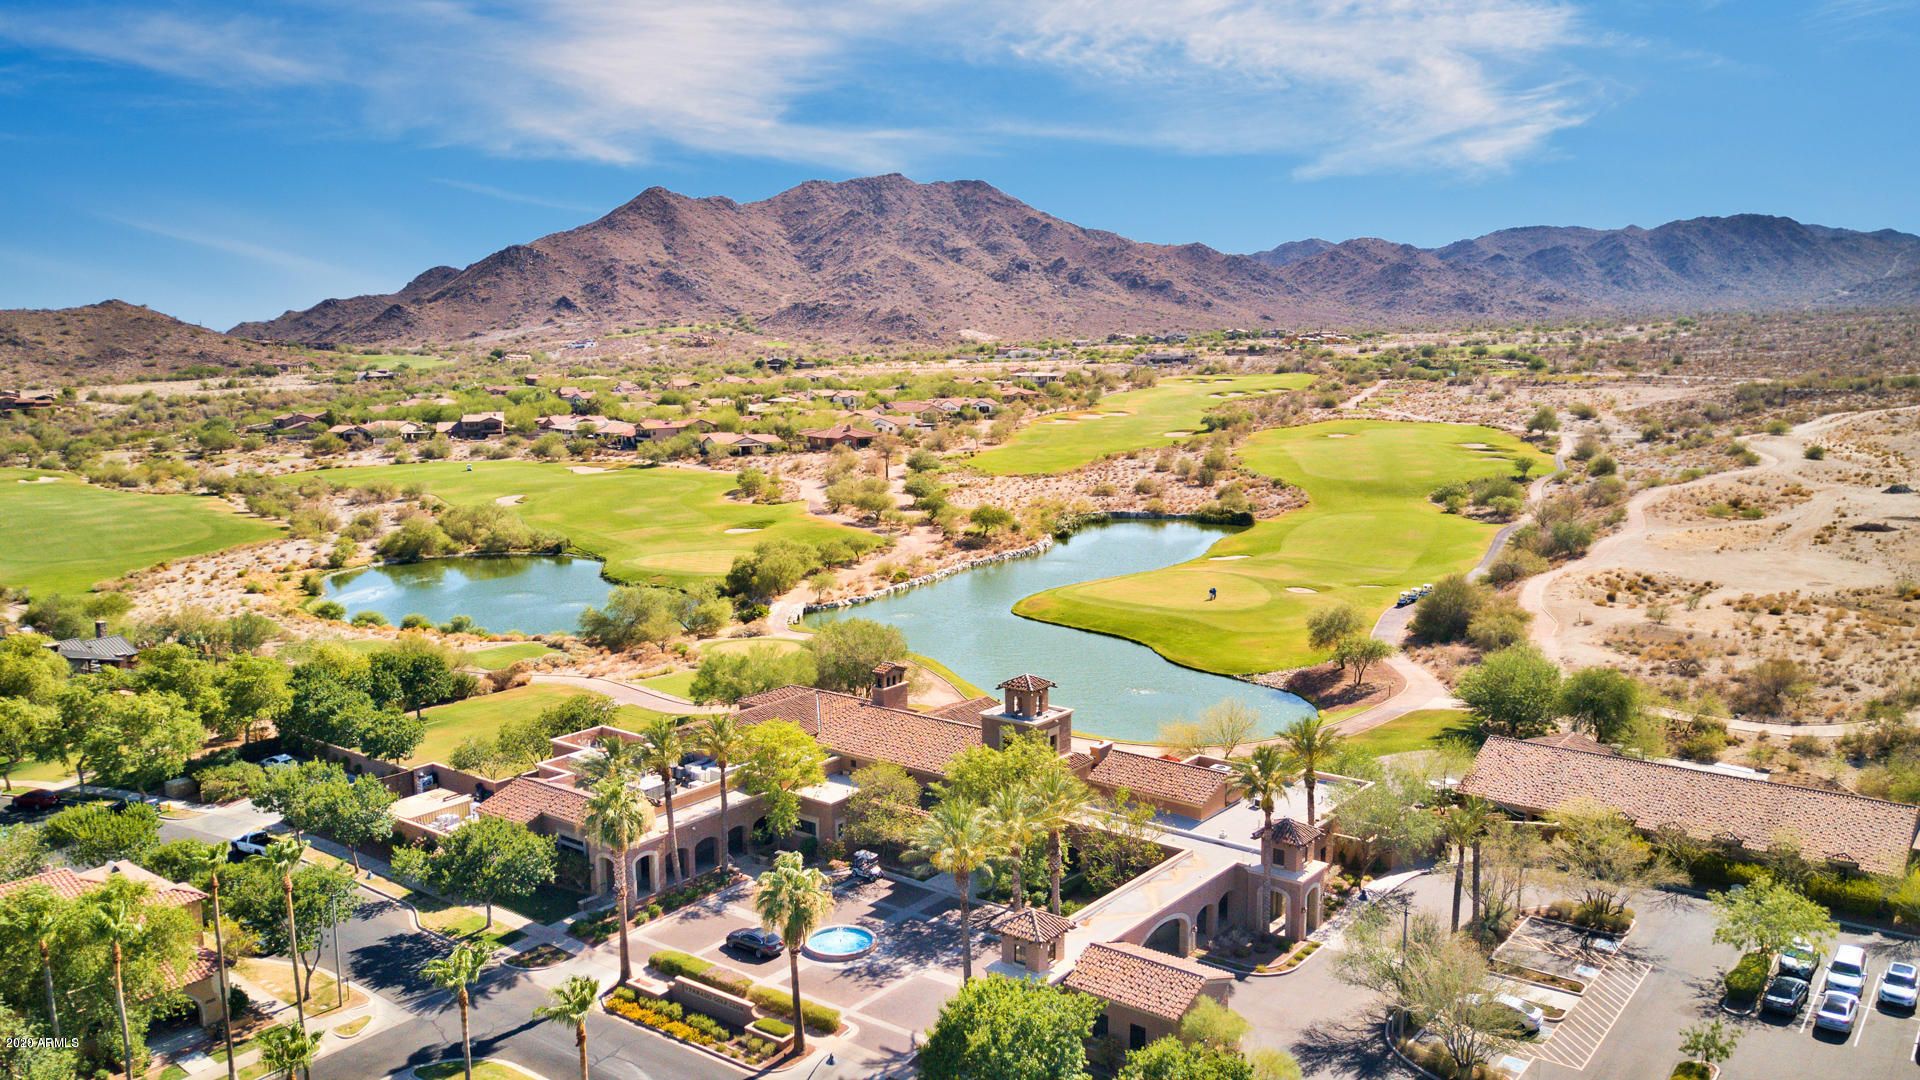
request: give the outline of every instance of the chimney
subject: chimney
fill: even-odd
[[[1109,740],[1096,743],[1091,747],[1091,758],[1093,766],[1099,766],[1114,748],[1114,743]]]
[[[96,619],[95,624],[95,639],[104,638],[107,625],[105,619]]]
[[[879,707],[897,709],[907,709],[910,687],[906,678],[908,669],[906,665],[889,661],[876,666],[873,670],[874,679],[870,693],[870,704]]]

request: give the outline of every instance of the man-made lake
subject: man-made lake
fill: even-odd
[[[324,598],[342,604],[349,614],[375,610],[397,626],[407,614],[422,614],[438,625],[457,615],[468,615],[477,626],[496,632],[515,631],[530,634],[575,631],[583,609],[604,604],[612,585],[601,577],[602,562],[561,556],[504,556],[436,559],[415,563],[378,566],[331,576],[325,580]]]
[[[1152,741],[1163,722],[1196,718],[1209,706],[1226,698],[1245,702],[1260,714],[1262,734],[1273,734],[1315,711],[1296,695],[1175,665],[1136,642],[1017,617],[1011,609],[1021,598],[1058,586],[1148,570],[1196,558],[1230,530],[1176,521],[1123,521],[1087,528],[1041,555],[989,565],[852,608],[816,612],[806,619],[813,626],[848,617],[861,617],[900,627],[913,651],[933,657],[990,694],[999,681],[1027,671],[1055,680],[1054,703],[1075,709],[1075,731],[1129,740]]]

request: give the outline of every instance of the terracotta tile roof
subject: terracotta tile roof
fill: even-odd
[[[1033,674],[1022,674],[1003,681],[996,687],[1000,689],[1012,689],[1020,691],[1036,691],[1057,686],[1054,682]]]
[[[1176,1023],[1183,1017],[1208,981],[1230,979],[1229,974],[1192,961],[1126,942],[1090,943],[1063,981],[1063,985]]]
[[[981,742],[979,725],[939,716],[876,706],[862,697],[801,687],[787,687],[742,699],[738,722],[748,725],[778,718],[798,724],[831,751],[857,758],[884,760],[927,774],[944,774],[947,763],[958,753]]]
[[[1863,797],[1577,749],[1494,737],[1488,740],[1459,790],[1517,810],[1543,814],[1584,798],[1623,811],[1643,830],[1675,825],[1698,840],[1735,839],[1748,850],[1763,851],[1781,834],[1793,836],[1808,859],[1852,862],[1868,873],[1903,873],[1920,824],[1920,807]]]
[[[76,899],[95,888],[97,884],[83,880],[70,869],[62,867],[0,884],[0,897],[36,884],[49,888],[55,895],[64,900]]]
[[[1287,846],[1303,848],[1309,847],[1324,835],[1324,831],[1319,828],[1311,826],[1290,817],[1284,817],[1274,822],[1271,828],[1271,834],[1275,843]],[[1255,830],[1251,837],[1256,839],[1269,830],[1264,827]]]
[[[996,918],[990,925],[991,929],[1002,936],[1022,941],[1041,943],[1052,941],[1063,936],[1074,926],[1069,920],[1044,909],[1030,906],[1017,911],[1009,911]]]
[[[130,862],[121,861],[78,872],[64,867],[52,869],[35,875],[0,884],[0,897],[35,884],[46,886],[59,898],[69,900],[76,899],[100,887],[113,877],[119,876],[146,883],[152,887],[154,899],[169,906],[183,906],[207,899],[207,894],[191,885],[171,882]]]
[[[981,713],[987,710],[996,708],[1001,704],[999,699],[983,696],[929,710],[928,715],[965,723],[978,724]]]
[[[1143,799],[1192,806],[1205,805],[1228,784],[1228,777],[1204,767],[1113,749],[1096,761],[1086,779],[1095,786],[1109,790],[1124,788]]]
[[[500,817],[525,826],[543,815],[579,828],[584,821],[588,796],[578,790],[530,777],[518,777],[503,786],[477,808],[479,813]]]
[[[1600,753],[1614,753],[1612,749],[1586,735],[1572,732],[1558,732],[1554,734],[1539,736],[1525,741],[1545,746],[1583,750]]]

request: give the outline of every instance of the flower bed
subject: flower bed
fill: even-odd
[[[507,957],[506,961],[509,965],[522,968],[544,968],[567,960],[571,954],[553,944],[542,944]]]
[[[1573,979],[1540,971],[1502,960],[1494,959],[1489,962],[1490,970],[1503,975],[1574,994],[1583,994],[1587,984]]]
[[[774,1043],[757,1035],[737,1032],[712,1017],[663,999],[641,994],[629,987],[620,987],[605,997],[603,1004],[606,1011],[634,1023],[653,1029],[678,1040],[699,1046],[750,1065],[758,1065],[771,1057],[777,1047]]]

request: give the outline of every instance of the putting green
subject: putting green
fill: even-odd
[[[523,496],[511,509],[535,528],[565,535],[576,549],[606,561],[606,574],[615,580],[682,586],[724,574],[735,558],[765,539],[823,540],[840,537],[867,549],[881,542],[869,533],[811,519],[799,503],[768,506],[734,501],[723,497],[735,484],[728,474],[680,468],[615,468],[593,473],[574,473],[564,464],[515,461],[478,461],[469,472],[465,462],[438,462],[328,470],[318,474],[331,483],[347,486],[384,482],[400,485],[419,483],[442,500],[461,505],[490,505],[506,495]],[[730,533],[731,528],[757,531]]]
[[[1427,496],[1443,483],[1508,473],[1519,459],[1531,460],[1535,475],[1551,466],[1551,459],[1504,432],[1480,426],[1344,420],[1259,432],[1245,443],[1240,454],[1248,469],[1298,485],[1309,495],[1309,506],[1220,540],[1201,558],[1159,570],[1062,587],[1025,598],[1014,609],[1019,615],[1141,641],[1176,663],[1220,673],[1243,674],[1303,666],[1323,660],[1306,646],[1305,621],[1315,608],[1349,602],[1372,616],[1388,607],[1400,590],[1468,569],[1483,556],[1497,526],[1443,513]]]
[[[1253,394],[1304,388],[1315,378],[1303,373],[1229,376],[1187,376],[1164,379],[1153,387],[1114,394],[1101,399],[1093,410],[1038,418],[1002,446],[974,456],[968,464],[994,475],[1059,473],[1075,469],[1110,454],[1170,444],[1184,437],[1173,433],[1197,431],[1207,409]]]
[[[27,589],[35,595],[82,592],[103,581],[171,559],[201,554],[277,536],[280,530],[269,522],[237,514],[226,503],[210,497],[135,493],[93,486],[73,475],[21,469],[0,469],[0,570],[0,585]]]

